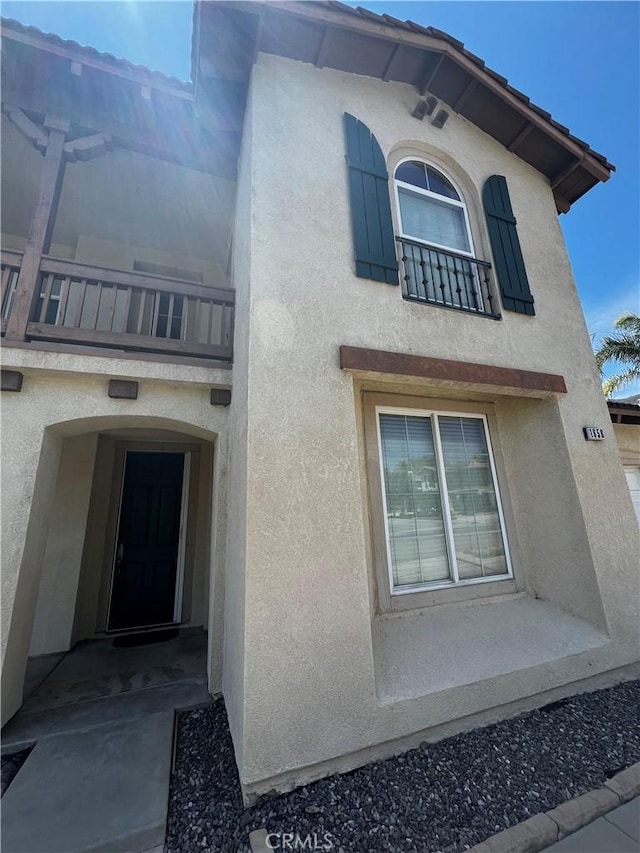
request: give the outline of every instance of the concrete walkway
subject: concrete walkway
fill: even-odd
[[[636,798],[619,807],[558,842],[547,848],[547,853],[640,853],[640,797]]]
[[[8,723],[3,732],[2,752],[14,752],[35,742],[35,746],[2,799],[2,853],[142,853],[156,848],[164,843],[172,757],[175,710],[209,701],[206,683],[206,635],[201,629],[182,631],[179,637],[164,643],[130,648],[114,648],[111,640],[83,643],[61,659],[35,659],[30,668],[28,683],[31,692],[19,713]]]

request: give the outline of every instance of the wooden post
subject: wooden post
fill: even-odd
[[[64,144],[69,125],[68,121],[52,116],[46,116],[44,124],[49,130],[47,145],[42,168],[38,201],[32,218],[26,243],[11,313],[8,319],[5,339],[25,341],[27,324],[30,320],[34,304],[38,297],[37,286],[42,255],[47,253],[49,249],[64,175]]]

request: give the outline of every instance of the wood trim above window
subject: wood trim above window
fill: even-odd
[[[342,345],[340,349],[340,366],[343,370],[417,377],[429,379],[462,382],[481,385],[502,386],[532,391],[540,391],[550,393],[567,393],[564,377],[559,375],[467,362],[457,361]]]

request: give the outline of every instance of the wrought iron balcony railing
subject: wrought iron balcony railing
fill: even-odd
[[[432,247],[404,238],[397,238],[400,248],[400,270],[403,295],[405,299],[472,313],[500,320],[497,300],[493,292],[490,263],[459,253]]]

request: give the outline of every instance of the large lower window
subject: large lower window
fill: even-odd
[[[403,410],[377,407],[377,417],[387,554],[391,595],[441,587],[483,582],[511,577],[511,569],[504,531],[504,523],[485,416],[480,415]]]

